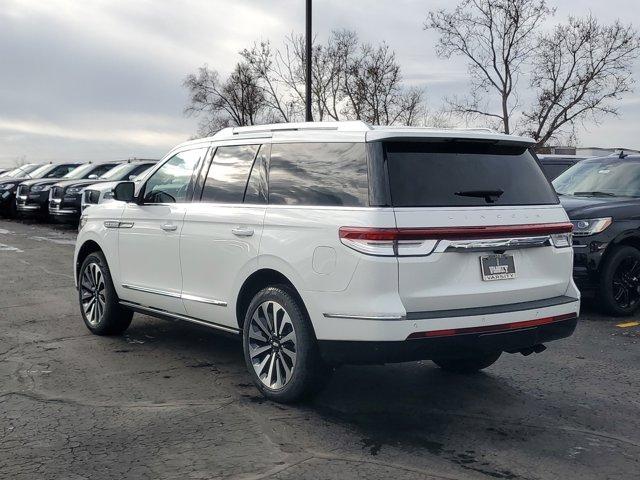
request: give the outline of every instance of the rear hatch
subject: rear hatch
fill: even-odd
[[[526,144],[451,140],[445,142],[403,141],[382,142],[388,169],[391,199],[394,209],[398,231],[399,291],[407,312],[427,312],[504,305],[549,299],[564,295],[570,283],[573,259],[569,233],[571,226],[552,188]]]

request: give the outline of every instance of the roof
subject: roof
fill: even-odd
[[[512,142],[524,144],[535,144],[534,140],[530,138],[503,134],[487,128],[464,128],[444,129],[424,127],[396,126],[373,126],[361,121],[344,121],[340,122],[312,122],[286,123],[224,128],[211,137],[195,140],[186,143],[198,143],[206,141],[219,141],[254,138],[262,138],[293,139],[315,135],[325,140],[329,138],[334,134],[340,134],[337,138],[352,137],[358,137],[365,141],[373,141],[388,138],[450,138],[474,140],[492,140],[504,142]]]

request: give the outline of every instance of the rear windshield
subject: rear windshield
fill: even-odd
[[[383,142],[388,166],[392,204],[397,207],[535,205],[559,203],[557,197],[534,157],[525,146],[513,145],[499,145],[475,142],[390,142]]]

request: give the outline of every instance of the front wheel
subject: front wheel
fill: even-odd
[[[625,316],[632,315],[640,305],[640,250],[630,246],[619,246],[609,253],[601,270],[600,287],[599,291],[601,303],[607,313],[617,316]]]
[[[129,326],[132,320],[133,312],[121,307],[114,287],[105,257],[101,252],[94,252],[87,256],[80,269],[78,280],[79,303],[84,323],[91,332],[97,335],[115,335],[123,333]]]
[[[477,372],[490,366],[496,362],[502,354],[500,352],[486,354],[456,359],[435,359],[432,361],[443,370],[455,373],[462,373],[467,374]]]
[[[310,322],[304,309],[297,297],[285,286],[274,286],[263,289],[255,295],[246,313],[243,329],[243,345],[246,364],[255,385],[266,398],[283,403],[295,402],[320,390],[324,385],[327,371],[319,354],[316,340]]]

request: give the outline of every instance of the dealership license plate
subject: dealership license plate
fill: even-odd
[[[515,263],[513,255],[500,254],[481,256],[480,258],[482,278],[485,281],[513,279],[516,277]]]

